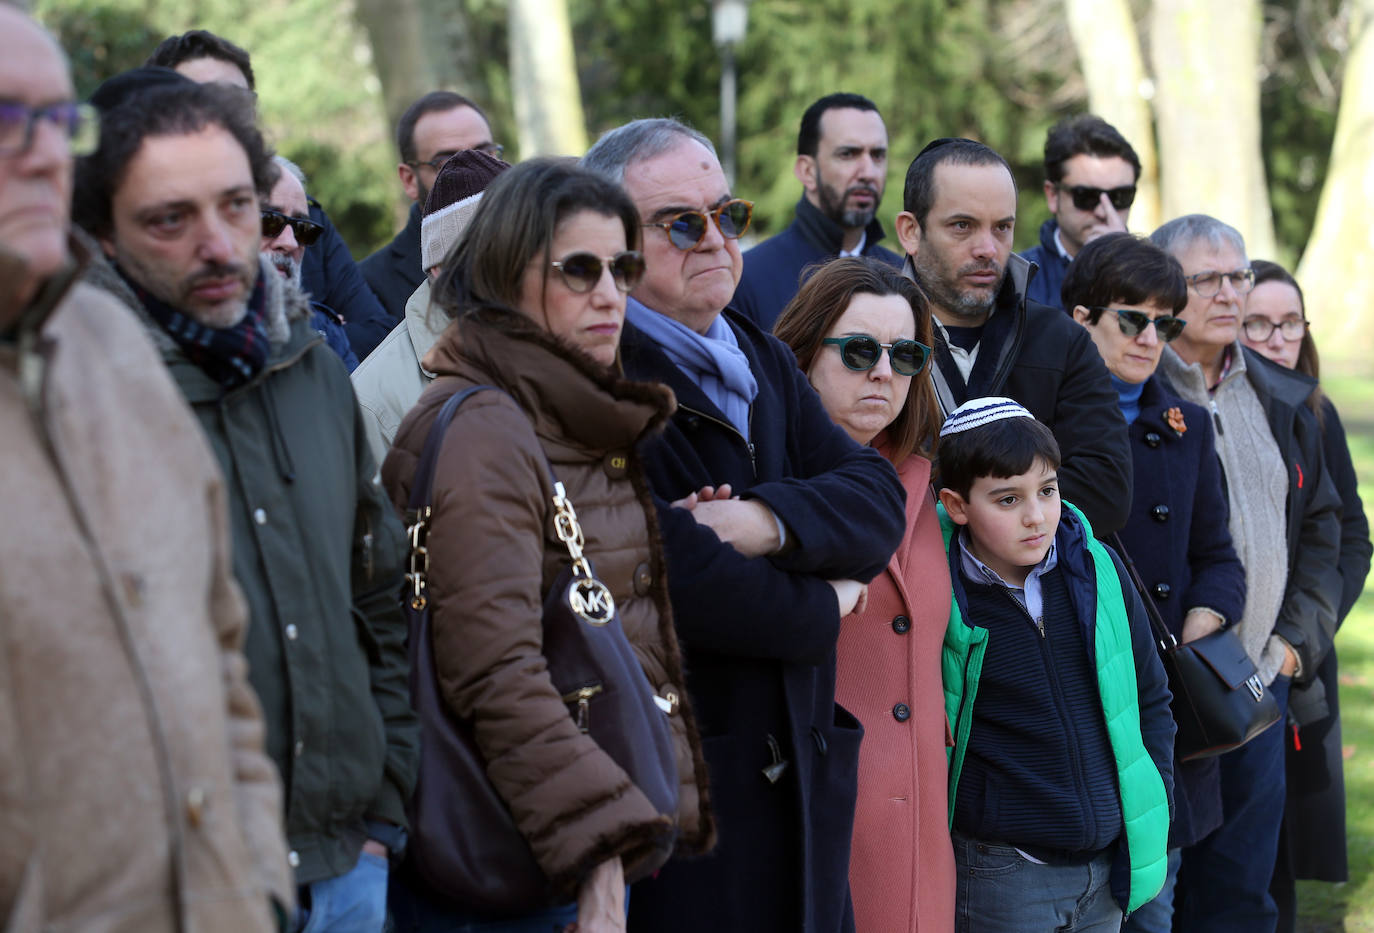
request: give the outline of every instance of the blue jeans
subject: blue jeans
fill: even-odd
[[[302,933],[382,933],[386,920],[388,865],[386,858],[363,852],[354,868],[343,875],[302,886],[300,893],[301,903],[309,905],[301,909],[298,927]]]
[[[1277,921],[1277,907],[1269,891],[1286,800],[1284,729],[1290,679],[1279,675],[1269,687],[1282,713],[1279,722],[1245,745],[1220,757],[1223,825],[1199,843],[1184,850],[1176,895],[1175,919],[1178,930],[1212,933],[1274,933]]]
[[[956,930],[964,933],[1118,933],[1123,914],[1110,892],[1110,875],[1114,854],[1112,850],[1080,864],[1038,864],[1030,861],[1012,847],[982,843],[955,833],[953,839],[957,876],[956,899]]]
[[[1128,917],[1122,929],[1124,933],[1171,933],[1174,908],[1174,893],[1182,858],[1182,850],[1178,848],[1168,849],[1166,876],[1162,889],[1154,899],[1140,907]]]

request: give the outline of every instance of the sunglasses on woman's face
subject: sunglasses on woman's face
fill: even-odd
[[[923,370],[931,353],[931,348],[914,340],[899,340],[892,343],[882,343],[872,336],[860,334],[836,338],[825,338],[822,344],[838,346],[843,365],[852,371],[866,372],[874,368],[881,358],[883,349],[888,351],[893,373],[904,376],[914,376]]]
[[[1119,327],[1123,335],[1130,338],[1138,337],[1152,322],[1160,340],[1166,343],[1170,342],[1179,336],[1185,327],[1187,322],[1170,314],[1151,319],[1148,314],[1141,311],[1109,308],[1095,308],[1090,310],[1103,312],[1110,311],[1116,315]]]
[[[592,291],[601,280],[603,267],[609,268],[615,287],[623,293],[628,293],[639,283],[645,273],[646,265],[641,252],[628,250],[603,259],[589,252],[576,252],[550,264],[559,272],[568,289],[579,294]]]
[[[324,227],[308,219],[295,217],[271,209],[262,209],[261,214],[262,235],[274,239],[281,234],[286,227],[290,226],[297,243],[304,247],[314,244],[323,233]]]
[[[692,250],[705,238],[709,223],[713,221],[725,239],[738,239],[748,228],[752,216],[753,202],[734,198],[709,211],[690,210],[679,213],[662,222],[644,224],[645,227],[657,227],[665,230],[673,246],[682,251]]]

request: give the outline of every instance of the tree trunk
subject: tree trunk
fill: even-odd
[[[1360,320],[1368,304],[1368,274],[1374,267],[1374,236],[1371,232],[1370,214],[1374,207],[1374,0],[1357,0],[1352,4],[1350,52],[1346,62],[1332,152],[1312,232],[1297,273],[1304,290],[1308,317],[1317,324],[1314,334],[1323,355],[1349,357],[1374,351],[1368,320]]]
[[[1259,0],[1152,0],[1150,43],[1156,86],[1155,109],[1159,139],[1163,216],[1166,220],[1188,213],[1207,213],[1232,225],[1244,235],[1249,255],[1260,257],[1275,255],[1275,240],[1260,147],[1258,67],[1261,20]]]
[[[1129,227],[1134,231],[1147,234],[1161,223],[1158,165],[1150,100],[1154,89],[1146,74],[1135,23],[1128,0],[1065,0],[1065,11],[1089,94],[1089,110],[1115,127],[1131,144],[1142,163],[1137,195],[1131,210]]]
[[[424,12],[420,0],[355,0],[355,17],[369,37],[375,69],[381,86],[390,138],[394,138],[394,129],[402,113],[417,98],[439,86],[436,71],[426,51]]]
[[[586,131],[566,0],[509,0],[509,44],[512,92],[522,159],[540,155],[581,155],[587,148]]]

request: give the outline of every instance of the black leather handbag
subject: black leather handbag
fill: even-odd
[[[1118,536],[1113,536],[1113,543],[1126,566],[1147,612],[1173,696],[1171,707],[1177,727],[1174,755],[1181,761],[1213,757],[1242,746],[1279,720],[1280,714],[1277,703],[1265,687],[1235,632],[1226,628],[1182,645],[1168,630]]]
[[[435,461],[455,411],[475,392],[495,387],[477,386],[458,392],[445,403],[430,430],[413,481],[408,514],[410,558],[406,598],[409,627],[410,687],[421,730],[420,759],[416,790],[408,810],[411,832],[406,864],[437,897],[492,916],[523,913],[570,897],[570,893],[554,891],[505,804],[486,776],[486,764],[475,741],[471,724],[451,713],[440,691],[434,655],[427,589],[428,557],[426,545]],[[583,534],[561,483],[554,477],[555,531],[568,548],[570,560],[544,598],[543,647],[551,679],[579,725],[628,775],[664,818],[661,833],[645,833],[635,850],[620,853],[628,883],[663,864],[675,843],[679,780],[669,722],[623,631],[610,590],[596,578],[582,551]]]

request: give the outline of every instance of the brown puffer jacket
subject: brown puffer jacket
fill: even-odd
[[[512,311],[482,310],[450,326],[423,361],[438,377],[402,423],[381,474],[392,501],[404,510],[417,460],[437,411],[452,394],[473,385],[493,385],[508,393],[478,392],[459,410],[439,455],[434,484],[434,518],[428,541],[435,652],[442,689],[454,713],[473,721],[490,776],[556,889],[569,895],[596,864],[631,849],[644,831],[660,829],[662,817],[615,763],[578,729],[548,677],[541,649],[542,600],[569,555],[553,530],[549,462],[567,491],[586,537],[585,550],[598,576],[612,591],[627,635],[659,696],[675,703],[671,717],[681,781],[678,852],[703,852],[715,842],[700,740],[682,686],[681,656],[671,618],[654,508],[635,448],[640,439],[663,425],[676,404],[663,386],[625,381]],[[658,867],[625,865],[627,876]]]

